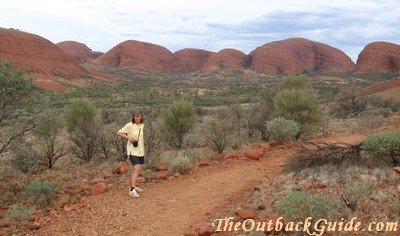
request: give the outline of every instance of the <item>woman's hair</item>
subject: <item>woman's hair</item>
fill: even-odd
[[[135,115],[141,115],[142,118],[141,119],[140,123],[143,123],[144,119],[143,117],[143,113],[140,111],[134,111],[132,114],[132,121],[131,119],[132,123],[135,123],[135,119],[134,118]]]

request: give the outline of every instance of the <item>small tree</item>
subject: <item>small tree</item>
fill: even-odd
[[[223,153],[223,152],[232,140],[234,133],[234,125],[230,122],[225,119],[221,119],[221,114],[216,118],[210,117],[204,118],[204,133],[203,135],[204,141],[214,152],[219,153]]]
[[[10,146],[14,141],[22,136],[27,132],[33,129],[36,124],[30,119],[21,121],[21,118],[28,116],[32,113],[25,111],[32,106],[30,105],[33,95],[34,88],[32,84],[32,78],[27,78],[25,71],[21,71],[14,69],[11,62],[7,61],[0,61],[0,124],[3,128],[0,137],[0,154],[10,150]]]
[[[282,90],[289,89],[287,90],[296,89],[306,89],[309,80],[308,76],[304,75],[289,75],[285,77],[284,77],[280,83],[279,88],[280,86],[280,90]]]
[[[366,151],[370,153],[377,158],[381,158],[386,161],[393,165],[397,165],[400,161],[400,133],[387,133],[385,134],[380,134],[369,136],[365,141],[362,146],[362,150]]]
[[[275,92],[269,89],[267,89],[262,91],[260,105],[254,110],[256,111],[254,115],[255,121],[255,125],[256,129],[260,132],[262,140],[267,140],[268,138],[267,130],[266,129],[265,122],[271,118],[273,113],[274,107],[274,100]]]
[[[90,161],[99,150],[99,145],[101,130],[101,123],[97,115],[97,110],[94,105],[87,99],[75,99],[65,107],[65,115],[67,123],[68,130],[70,133],[70,139],[72,143],[71,151],[73,155],[80,159],[82,159],[86,161]]]
[[[162,110],[161,114],[161,118],[165,127],[167,131],[171,133],[174,139],[174,144],[177,148],[181,148],[183,143],[184,137],[193,127],[195,122],[195,116],[193,103],[185,100],[179,100],[181,101],[176,101],[171,104],[168,108]]]
[[[293,89],[289,90],[285,89],[278,93],[274,100],[274,117],[282,117],[288,120],[292,120],[300,125],[300,130],[297,137],[298,139],[304,131],[310,130],[314,124],[318,123],[322,118],[321,113],[319,109],[315,95],[305,90]]]
[[[266,121],[266,125],[267,131],[271,138],[275,140],[277,143],[281,143],[287,139],[294,139],[300,130],[300,129],[299,125],[294,121],[290,120],[286,120],[285,118],[279,117],[267,122]]]
[[[62,157],[67,154],[65,147],[65,143],[60,138],[60,134],[64,126],[63,120],[53,117],[43,122],[41,122],[37,129],[34,130],[35,142],[35,147],[32,148],[32,154],[39,164],[46,166],[48,168],[52,168],[55,163]]]

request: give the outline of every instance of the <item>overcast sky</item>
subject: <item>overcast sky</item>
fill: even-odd
[[[67,40],[74,40],[84,43],[93,50],[105,52],[123,41],[132,39],[161,45],[173,52],[185,48],[198,48],[216,52],[225,48],[235,48],[247,54],[257,47],[269,42],[296,37],[300,37],[328,44],[343,51],[355,61],[358,55],[365,45],[374,41],[385,41],[400,44],[400,0],[394,0],[273,0],[196,0],[71,0],[1,0],[0,5],[0,27],[13,28],[40,35],[55,43]]]

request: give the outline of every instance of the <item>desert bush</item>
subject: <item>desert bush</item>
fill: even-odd
[[[15,205],[11,205],[7,213],[7,218],[13,221],[18,222],[28,222],[28,221],[30,217],[33,213],[33,209],[31,207],[21,204],[13,204]]]
[[[235,125],[230,122],[224,118],[224,113],[222,110],[216,118],[210,117],[205,117],[203,120],[204,127],[202,136],[205,144],[212,149],[215,153],[222,153],[231,143],[232,139],[234,135]]]
[[[371,105],[376,108],[390,109],[391,111],[396,112],[400,110],[400,100],[392,99],[387,99],[382,97],[376,96],[374,96],[368,99],[368,100]]]
[[[282,90],[289,89],[287,90],[296,89],[306,89],[309,79],[307,75],[289,75],[285,77],[284,77],[280,83],[279,86],[281,91]]]
[[[387,163],[393,165],[397,165],[400,160],[400,133],[386,133],[384,134],[379,134],[370,136],[367,138],[362,146],[362,150],[367,152],[371,154],[376,158],[380,158]]]
[[[357,208],[358,202],[363,198],[370,196],[372,192],[372,184],[364,181],[357,181],[353,180],[351,181],[346,183],[342,191],[341,197],[344,202],[348,208],[349,207],[354,212]]]
[[[177,152],[169,152],[165,158],[164,160],[169,167],[171,172],[174,173],[178,172],[178,173],[182,174],[186,174],[192,169],[194,165],[194,161],[196,157],[191,152],[185,151],[179,151]]]
[[[290,90],[283,90],[277,94],[274,100],[274,117],[282,117],[288,120],[292,120],[299,124],[300,130],[297,137],[302,133],[306,131],[311,130],[316,123],[320,122],[321,118],[321,113],[317,103],[316,97],[308,91],[296,89]]]
[[[64,114],[66,121],[67,127],[69,132],[72,132],[81,127],[84,127],[94,119],[97,113],[97,110],[94,104],[89,100],[85,98],[81,99],[73,99],[70,103],[65,106],[64,111],[65,109]]]
[[[160,124],[157,120],[157,113],[154,111],[150,111],[152,112],[149,112],[147,116],[146,116],[144,137],[146,141],[146,146],[145,144],[146,152],[146,153],[150,153],[161,144],[161,139]]]
[[[29,151],[39,164],[47,167],[48,168],[52,168],[53,166],[59,159],[67,154],[65,147],[65,142],[61,140],[60,135],[64,126],[63,120],[55,117],[52,117],[47,113],[46,117],[51,117],[44,120],[44,121],[40,123],[33,133],[34,135],[34,142],[30,151]]]
[[[339,202],[327,199],[320,198],[315,196],[312,196],[305,192],[296,191],[288,194],[276,205],[276,210],[284,215],[289,218],[295,220],[303,220],[308,217],[312,217],[314,219],[326,219],[335,215],[339,212]]]
[[[380,115],[374,115],[370,116],[361,116],[357,121],[357,127],[359,131],[368,130],[372,130],[377,129],[380,127],[384,124],[384,117]]]
[[[0,96],[0,124],[2,129],[0,135],[0,155],[4,152],[10,151],[10,146],[20,137],[31,130],[35,127],[35,122],[33,122],[30,116],[31,112],[26,111],[31,108],[33,98],[35,89],[32,83],[32,79],[26,76],[26,71],[21,71],[14,69],[12,63],[8,61],[0,61],[0,85],[1,89]],[[22,117],[25,117],[29,120],[21,120]]]
[[[299,125],[294,121],[290,120],[286,120],[285,118],[279,117],[275,118],[270,121],[266,122],[265,126],[266,124],[267,131],[271,138],[275,140],[277,143],[281,143],[286,140],[288,139],[289,140],[295,138],[298,133],[300,129]]]
[[[391,112],[392,111],[388,108],[375,108],[377,109],[372,109],[366,110],[361,113],[360,114],[361,117],[375,116],[379,116],[388,117]]]
[[[169,107],[162,110],[161,113],[161,118],[165,127],[167,132],[171,134],[170,138],[174,138],[173,143],[177,148],[181,148],[182,146],[185,135],[193,128],[195,121],[195,116],[193,103],[185,100],[179,100],[181,101],[176,101],[172,103]]]
[[[33,182],[27,185],[25,188],[26,193],[29,198],[29,201],[34,205],[41,209],[44,209],[48,207],[53,203],[56,198],[56,194],[55,196],[57,185],[53,182],[49,181],[46,181],[42,182]]]
[[[72,144],[71,149],[71,153],[76,157],[80,159],[84,160],[88,162],[98,153],[99,149],[99,144],[102,127],[101,122],[97,114],[97,110],[94,105],[87,99],[74,99],[65,108],[65,113],[64,113],[67,123],[68,131],[71,133],[69,138]]]
[[[358,94],[353,91],[347,91],[339,96],[336,100],[337,107],[336,108],[338,117],[341,118],[349,116],[349,115],[356,116],[365,110],[366,110],[367,104],[367,100],[368,102],[367,96],[363,96]]]

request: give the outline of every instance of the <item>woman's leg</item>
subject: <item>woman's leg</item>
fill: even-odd
[[[131,187],[135,187],[136,186],[136,182],[139,175],[141,171],[141,166],[140,164],[136,164],[132,166],[131,181]]]

